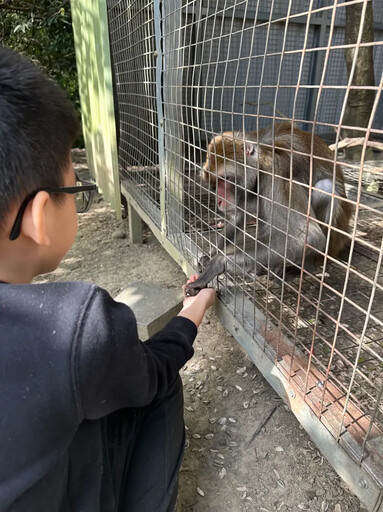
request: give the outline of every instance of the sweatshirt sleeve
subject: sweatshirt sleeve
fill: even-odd
[[[193,322],[183,317],[174,317],[164,329],[145,342],[141,342],[138,337],[136,320],[130,308],[123,304],[113,300],[105,290],[96,288],[84,310],[74,347],[74,378],[78,404],[83,418],[94,419],[104,416],[118,409],[126,407],[143,407],[154,399],[164,396],[170,383],[174,381],[180,369],[192,356],[194,352],[192,345],[197,333],[197,328]]]

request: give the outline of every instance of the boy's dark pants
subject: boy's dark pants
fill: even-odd
[[[165,398],[153,402],[144,408],[119,410],[104,419],[103,445],[104,449],[104,466],[101,501],[101,511],[126,512],[173,512],[176,502],[179,472],[182,460],[185,438],[183,415],[183,394],[181,378],[178,376]]]

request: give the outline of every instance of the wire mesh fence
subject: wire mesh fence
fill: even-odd
[[[378,0],[354,0],[345,2],[328,0],[162,0],[107,0],[119,135],[120,178],[128,183],[129,193],[150,216],[154,225],[160,226],[162,209],[167,238],[195,267],[215,258],[221,274],[215,281],[221,300],[266,353],[333,436],[383,489],[383,94],[383,4]]]
[[[137,2],[113,1],[108,4],[109,33],[113,71],[115,106],[118,138],[120,174],[126,179],[134,183],[132,190],[137,192],[137,197],[145,202],[145,206],[154,222],[160,226],[159,207],[159,193],[160,185],[158,151],[158,126],[156,92],[156,63],[153,6],[150,0]]]

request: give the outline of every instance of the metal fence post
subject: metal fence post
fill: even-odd
[[[160,0],[154,0],[153,4],[154,10],[154,21],[156,45],[156,93],[157,105],[158,127],[158,149],[159,159],[160,181],[160,197],[161,219],[161,233],[165,238],[167,233],[166,216],[166,210],[165,203],[166,199],[165,192],[165,159],[164,136],[163,124],[164,118],[163,114],[162,79],[162,61],[163,57],[161,41],[162,37]]]
[[[164,152],[166,188],[166,200],[167,208],[166,215],[168,235],[174,237],[180,237],[184,230],[184,212],[183,181],[185,164],[184,159],[184,137],[182,93],[183,82],[184,50],[181,40],[182,24],[181,17],[182,7],[178,0],[165,0],[161,3],[162,9],[162,21],[161,25],[162,33],[163,69],[162,75],[164,110],[164,117],[163,121],[165,152]]]

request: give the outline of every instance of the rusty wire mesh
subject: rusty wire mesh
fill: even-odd
[[[165,188],[167,237],[194,266],[202,255],[209,255],[224,235],[224,225],[231,221],[217,208],[217,192],[200,178],[209,139],[226,130],[240,130],[238,138],[246,141],[247,133],[290,120],[295,127],[321,136],[332,148],[331,166],[340,165],[346,182],[347,201],[355,209],[350,225],[349,249],[339,258],[329,257],[326,247],[323,264],[315,271],[303,267],[294,277],[278,276],[266,266],[262,276],[256,276],[259,220],[258,212],[238,228],[243,240],[235,244],[224,241],[222,253],[232,252],[239,260],[242,253],[253,259],[253,270],[246,270],[240,263],[216,282],[223,302],[256,340],[261,336],[262,347],[333,435],[357,461],[365,465],[383,488],[383,460],[381,448],[383,428],[383,110],[383,5],[377,0],[373,2],[373,40],[362,38],[368,0],[339,1],[303,0],[286,2],[282,0],[165,0],[161,2],[162,85],[156,96],[162,101],[164,122],[159,135],[156,118],[154,13],[151,1],[109,1],[109,22],[120,130],[120,165],[122,178],[130,181],[132,194],[145,209],[151,208],[153,223],[159,223],[160,180],[157,142],[163,143],[165,152],[163,184]],[[351,90],[372,90],[373,100],[365,126],[350,126],[343,121]],[[373,85],[357,85],[352,78],[361,50],[372,47],[375,80]],[[360,6],[361,20],[357,40],[351,45],[345,42],[346,16],[350,4]],[[356,130],[361,141],[359,160],[349,160],[340,144],[346,128]],[[345,51],[353,49],[352,71],[346,69]],[[247,197],[259,206],[259,194],[255,191]],[[257,169],[277,179],[273,163],[272,170]],[[311,166],[316,157],[310,148],[307,154]],[[276,201],[271,194],[268,201],[277,209]],[[235,207],[246,211],[246,204]]]

